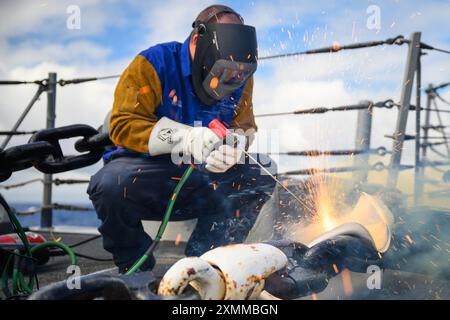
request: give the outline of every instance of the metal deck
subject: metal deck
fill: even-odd
[[[58,256],[56,257],[51,257],[48,263],[37,268],[39,282],[40,288],[51,283],[65,280],[71,275],[67,273],[67,268],[70,264],[68,256]],[[182,257],[186,243],[182,242],[177,246],[171,241],[162,241],[155,252],[158,262],[154,269],[155,277],[162,277],[169,267],[175,262]],[[104,250],[102,244],[102,239],[100,238],[94,240],[73,249],[76,253],[100,259],[112,259],[111,254]],[[78,265],[81,271],[81,275],[85,275],[103,270],[112,268],[117,270],[112,261],[95,261],[78,256]],[[45,231],[41,233],[49,240],[59,240],[69,245],[86,240],[94,236],[95,234],[70,233],[52,232]]]

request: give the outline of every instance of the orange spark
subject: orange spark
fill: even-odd
[[[220,80],[216,77],[213,77],[210,81],[210,88],[214,90],[218,87],[219,81]]]
[[[332,266],[335,273],[338,274],[339,272],[339,270],[336,264],[333,264]]]
[[[339,43],[335,41],[335,42],[332,43],[332,47],[333,51],[339,51],[341,48]]]
[[[181,240],[181,235],[182,234],[178,233],[175,240],[175,246],[178,246],[180,244]]]
[[[411,235],[406,235],[405,238],[411,245],[415,243],[414,242],[410,236]]]
[[[347,296],[349,296],[353,294],[353,289],[351,279],[350,272],[348,269],[344,269],[341,274],[342,276],[343,285],[344,291]]]
[[[148,86],[144,86],[139,89],[139,94],[142,95],[143,95],[150,92],[150,86],[146,85]]]

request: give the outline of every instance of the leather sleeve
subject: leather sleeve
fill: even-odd
[[[257,124],[256,126],[253,110],[252,94],[253,92],[253,76],[247,80],[247,81],[235,112],[235,115],[231,123],[231,128],[238,129],[242,129],[245,131],[252,129],[257,130]]]
[[[122,74],[119,81],[114,94],[114,102],[110,120],[110,138],[115,145],[139,152],[148,153],[148,141],[152,130],[158,119],[155,113],[157,107],[161,104],[162,96],[162,90],[160,80],[153,66],[145,57],[138,55]]]

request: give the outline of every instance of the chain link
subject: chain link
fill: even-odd
[[[20,145],[3,150],[0,149],[0,181],[4,181],[8,179],[13,172],[27,169],[34,166],[35,168],[44,173],[51,174],[69,171],[89,166],[98,162],[101,158],[103,153],[112,143],[106,133],[101,133],[88,125],[76,124],[57,128],[40,130],[31,137],[28,144]],[[75,142],[75,148],[80,154],[75,156],[64,155],[62,151],[60,142],[63,140],[78,137],[83,137]]]

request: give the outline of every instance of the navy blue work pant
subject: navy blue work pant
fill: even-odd
[[[153,240],[144,232],[141,220],[162,220],[168,202],[187,165],[178,166],[172,163],[170,156],[146,157],[133,157],[123,156],[110,161],[92,177],[87,191],[101,222],[99,230],[103,237],[104,249],[112,253],[116,265],[120,268],[130,267],[146,250]],[[225,173],[216,174],[201,170],[194,171],[178,195],[171,220],[175,221],[198,218],[198,223],[190,238],[185,252],[187,256],[198,256],[214,247],[227,244],[243,242],[254,223],[261,208],[273,192],[274,182],[268,175],[264,175],[256,164],[237,164]],[[273,171],[275,166],[267,156],[260,155],[260,160],[270,166]]]

